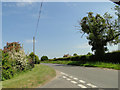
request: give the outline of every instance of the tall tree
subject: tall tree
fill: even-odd
[[[89,16],[84,17],[80,22],[79,24],[81,28],[80,31],[81,31],[85,34],[82,35],[87,34],[87,38],[89,41],[89,45],[93,46],[92,47],[91,50],[95,52],[95,55],[100,56],[104,55],[105,51],[109,50],[107,48],[107,44],[109,43],[110,45],[114,44],[118,44],[119,40],[120,32],[118,24],[118,20],[117,19],[113,20],[113,18],[110,14],[106,13],[102,16],[100,14],[96,14],[94,17],[93,12],[89,12],[88,15]]]

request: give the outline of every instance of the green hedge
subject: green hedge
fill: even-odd
[[[100,57],[93,55],[90,54],[86,55],[75,56],[67,57],[53,59],[49,59],[49,61],[61,61],[59,60],[64,61],[79,61],[81,63],[86,63],[87,61],[92,62],[100,61],[105,62],[107,62],[110,63],[108,62],[113,63],[120,63],[120,51],[114,51],[116,52],[107,53],[102,57],[98,56]]]

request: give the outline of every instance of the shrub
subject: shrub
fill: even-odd
[[[73,56],[77,56],[76,52],[75,54],[74,52]]]
[[[32,59],[30,58],[28,58],[28,65],[26,69],[29,70],[30,68],[30,71],[33,67],[34,69],[34,63]]]
[[[31,60],[34,60],[31,62],[34,62],[34,64],[40,64],[40,62],[39,57],[32,52],[29,54],[29,58],[30,56]]]
[[[4,80],[12,78],[15,73],[14,69],[9,59],[9,55],[7,53],[3,53],[2,56],[2,80]]]
[[[3,51],[5,52],[9,52],[14,50],[13,49],[17,52],[18,51],[22,48],[21,47],[19,43],[20,42],[15,42],[9,43],[7,42],[6,46],[5,46]]]
[[[19,52],[9,52],[10,58],[14,63],[15,61],[15,68],[16,68],[22,71],[26,68],[27,64],[27,60],[26,56],[24,52],[24,50],[20,50]]]
[[[41,62],[42,61],[48,60],[48,57],[46,56],[42,56],[41,58]]]
[[[21,46],[20,45],[16,43],[16,44],[13,45],[16,47],[12,47],[13,42],[12,44],[7,43],[7,47],[3,48],[5,49],[5,48],[9,50],[5,51],[3,49],[2,54],[1,56],[0,54],[0,60],[2,55],[2,80],[6,80],[11,78],[16,74],[21,73],[23,71],[32,69],[34,66],[33,62],[27,58],[25,54],[23,49],[19,47]],[[1,55],[1,51],[0,53]]]

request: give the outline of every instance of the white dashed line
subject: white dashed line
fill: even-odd
[[[82,80],[78,80],[82,83],[84,83],[86,82]]]
[[[67,78],[68,81],[72,79]]]
[[[67,76],[68,76],[68,75],[62,72],[60,73]]]
[[[74,80],[78,80],[78,78],[73,78]]]
[[[86,86],[79,84],[77,85],[82,88],[88,88]]]
[[[78,82],[72,81],[71,82],[75,84]]]
[[[64,75],[63,78],[66,78]]]
[[[92,84],[88,83],[87,85],[93,87],[91,88],[95,88],[98,87]]]
[[[74,78],[73,76],[69,76],[69,75],[62,72],[60,73],[66,76],[63,76],[64,80],[66,78],[66,80],[70,81],[72,82],[71,83],[77,84],[76,83],[78,82],[75,81],[71,81],[72,80],[69,78],[75,79],[73,80],[78,80],[78,78]],[[98,87],[90,83],[88,83],[89,84],[85,84],[93,88],[94,88]],[[86,86],[79,84],[77,85],[82,88],[88,88]],[[86,82],[82,80],[79,80],[79,82],[83,83],[87,83]],[[67,76],[70,77],[70,78],[65,77]]]
[[[62,72],[61,72],[61,74],[66,74]]]

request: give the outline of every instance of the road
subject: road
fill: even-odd
[[[39,88],[118,88],[118,70],[106,69],[97,68],[89,67],[72,66],[71,65],[55,64],[45,64],[44,62],[44,65],[47,65],[54,68],[55,70],[59,71],[60,74],[54,79],[50,82],[49,82],[43,86]]]

